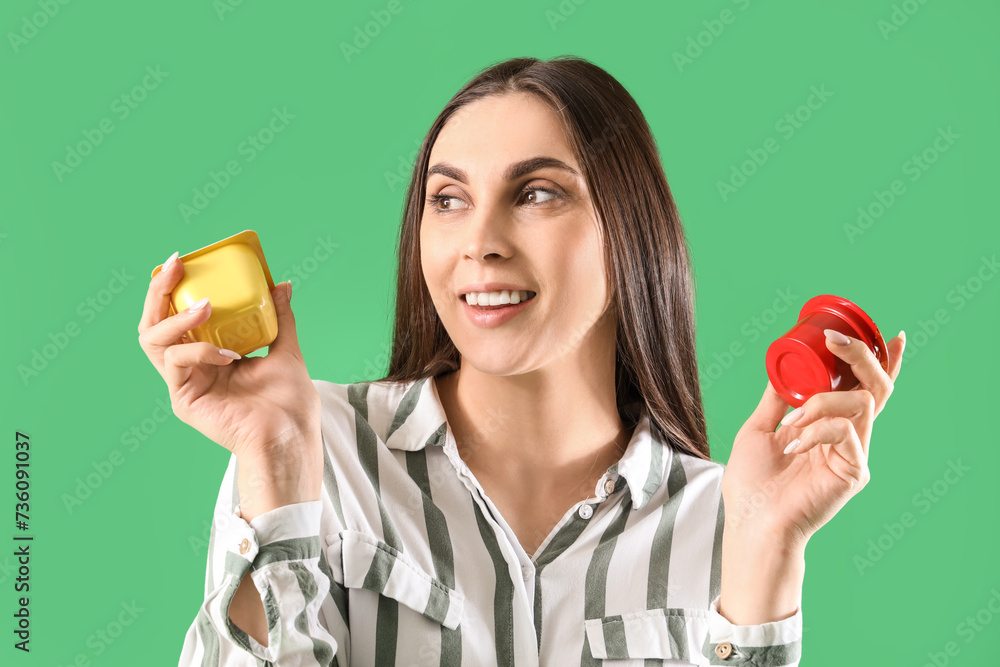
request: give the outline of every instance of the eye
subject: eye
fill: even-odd
[[[434,210],[442,211],[459,210],[466,207],[468,206],[456,205],[455,202],[460,202],[464,204],[462,200],[454,196],[438,194],[429,196],[426,201]]]
[[[527,188],[521,192],[521,198],[526,201],[529,205],[539,204],[556,198],[560,195],[552,191],[544,188],[534,187],[536,188]]]

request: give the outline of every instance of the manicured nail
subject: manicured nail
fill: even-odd
[[[850,344],[851,340],[849,337],[838,331],[831,329],[824,329],[824,332],[828,340],[839,345],[846,345]]]
[[[804,408],[805,407],[801,406],[796,408],[787,414],[779,423],[783,426],[791,424],[798,420],[804,413]]]
[[[195,303],[189,307],[188,311],[193,313],[198,311],[202,309],[207,305],[209,301],[209,297],[204,297],[204,298]]]
[[[898,335],[898,336],[902,338],[905,343],[906,336],[905,338],[905,331],[901,329]]]
[[[219,352],[222,356],[227,357],[231,359],[240,359],[242,355],[240,355],[234,351],[224,348],[220,348]]]
[[[800,439],[796,438],[788,444],[788,445],[784,450],[783,454],[788,454],[795,450],[801,443]]]
[[[162,268],[162,271],[165,272],[170,269],[177,258],[180,252],[176,251],[167,259]]]
[[[291,280],[287,280],[286,292],[287,298],[289,302],[290,302],[292,294],[292,285]]]

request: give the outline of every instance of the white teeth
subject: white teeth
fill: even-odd
[[[503,290],[495,292],[471,292],[465,295],[465,299],[469,305],[490,306],[509,304],[513,305],[528,300],[528,292],[524,290]]]

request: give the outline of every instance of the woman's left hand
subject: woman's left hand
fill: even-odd
[[[774,541],[790,550],[802,553],[809,538],[866,485],[870,477],[868,466],[869,443],[874,419],[882,410],[892,392],[901,364],[905,338],[902,333],[888,342],[888,372],[883,370],[871,350],[856,337],[841,345],[827,337],[827,349],[850,365],[860,384],[855,390],[823,392],[812,396],[800,407],[788,415],[780,429],[776,429],[790,406],[780,397],[769,382],[758,406],[737,434],[722,482],[727,530],[740,535]],[[785,448],[796,440],[800,443],[788,454]]]

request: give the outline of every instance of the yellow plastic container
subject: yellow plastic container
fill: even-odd
[[[244,355],[271,344],[277,336],[277,317],[270,291],[274,286],[256,231],[247,230],[180,257],[184,268],[184,274],[170,295],[170,316],[180,312],[205,297],[209,297],[212,311],[208,320],[186,334],[189,340],[196,342],[208,342]],[[155,276],[162,268],[162,264],[153,269],[151,276]]]

